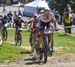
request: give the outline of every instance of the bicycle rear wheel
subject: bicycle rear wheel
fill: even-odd
[[[15,45],[17,46],[21,46],[22,42],[22,37],[19,38],[19,37],[16,33],[15,38]]]

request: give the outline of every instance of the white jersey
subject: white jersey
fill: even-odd
[[[41,14],[39,17],[39,21],[41,21],[45,23],[47,23],[53,20],[54,21],[56,21],[54,14],[51,12],[50,13],[49,19],[45,19],[43,18],[44,14]]]

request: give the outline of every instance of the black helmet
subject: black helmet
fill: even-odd
[[[7,19],[7,17],[8,16],[4,15],[4,18]]]

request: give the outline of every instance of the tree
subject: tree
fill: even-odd
[[[64,9],[68,3],[69,4],[70,4],[73,9],[74,9],[75,5],[75,0],[50,0],[50,1],[52,4],[53,8],[54,8],[60,12],[61,13],[63,13]]]

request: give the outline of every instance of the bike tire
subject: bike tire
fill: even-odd
[[[48,62],[47,61],[48,55],[48,47],[49,41],[48,36],[45,36],[44,39],[44,63]]]
[[[48,54],[46,49],[44,52],[44,63],[46,63],[47,62]]]
[[[39,60],[42,60],[43,58],[43,53],[41,49],[40,48]]]
[[[17,36],[15,39],[15,45],[17,46],[21,46],[22,42],[22,39],[19,39]]]

